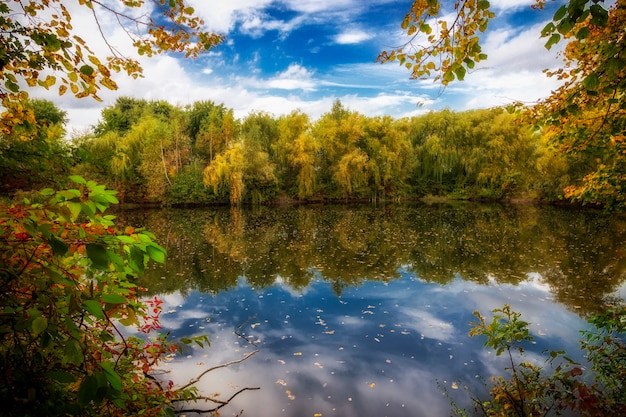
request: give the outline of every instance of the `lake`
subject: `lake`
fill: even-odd
[[[209,367],[237,360],[254,351],[259,351],[243,362],[211,372],[198,385],[202,392],[226,399],[244,387],[261,389],[241,392],[221,412],[224,417],[242,412],[251,417],[350,416],[369,417],[450,416],[450,396],[460,407],[469,405],[467,391],[485,392],[483,380],[501,373],[507,362],[482,346],[483,339],[468,336],[475,309],[488,316],[491,310],[509,303],[528,322],[536,343],[528,346],[529,359],[542,363],[545,349],[566,349],[575,360],[584,360],[578,348],[579,330],[586,328],[585,319],[609,301],[626,298],[626,217],[592,210],[526,205],[457,204],[396,204],[379,207],[356,205],[265,207],[254,209],[206,208],[120,212],[120,222],[149,228],[169,253],[166,265],[152,265],[140,284],[165,301],[160,324],[175,337],[206,334],[212,343],[209,349],[194,349],[165,362],[166,376],[182,384]]]

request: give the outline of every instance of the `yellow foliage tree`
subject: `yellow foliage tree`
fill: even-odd
[[[72,17],[65,0],[18,0],[0,3],[0,28],[2,32],[0,56],[0,98],[4,111],[0,118],[0,133],[9,134],[15,125],[33,126],[35,122],[32,114],[24,104],[29,95],[22,86],[49,88],[57,87],[59,96],[70,92],[78,98],[90,96],[99,101],[98,90],[102,87],[113,90],[118,88],[111,74],[122,71],[135,78],[141,76],[142,68],[137,59],[122,55],[107,39],[103,33],[101,23],[105,17],[113,16],[130,38],[138,54],[148,56],[165,52],[177,52],[193,58],[223,41],[223,36],[202,30],[203,21],[194,15],[195,11],[183,0],[120,0],[112,1],[78,0],[79,5],[89,9],[93,18],[94,27],[100,31],[110,52],[109,57],[98,57],[76,31],[72,23]]]

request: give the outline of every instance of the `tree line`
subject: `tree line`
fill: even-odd
[[[19,128],[4,137],[0,162],[4,194],[51,185],[63,186],[66,175],[81,175],[119,190],[122,201],[167,204],[254,204],[282,201],[325,201],[344,200],[391,201],[441,195],[448,198],[501,200],[518,198],[553,202],[563,199],[566,187],[576,185],[589,173],[592,159],[564,154],[552,140],[548,130],[535,129],[522,121],[520,116],[503,108],[497,108],[459,112],[443,110],[409,118],[369,117],[347,108],[337,99],[330,110],[314,121],[301,110],[278,116],[258,111],[237,120],[233,110],[208,100],[178,107],[164,101],[149,101],[128,97],[121,97],[102,111],[100,122],[88,132],[66,140],[64,129],[66,113],[47,100],[30,100],[28,104],[35,116],[36,134],[29,140],[22,140]]]

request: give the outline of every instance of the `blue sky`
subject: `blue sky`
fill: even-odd
[[[169,55],[140,59],[146,77],[135,81],[119,73],[115,78],[120,87],[118,91],[102,91],[103,104],[87,99],[78,100],[68,96],[57,97],[51,92],[36,91],[33,95],[53,100],[70,115],[70,128],[81,129],[97,123],[102,108],[124,95],[151,100],[166,100],[173,104],[182,106],[201,100],[211,100],[234,109],[236,117],[242,118],[254,111],[263,111],[278,116],[299,109],[316,119],[331,108],[337,98],[347,107],[369,116],[384,115],[403,117],[446,108],[462,110],[500,105],[517,100],[533,102],[549,94],[558,84],[543,75],[542,70],[560,64],[555,51],[546,51],[538,33],[552,15],[559,1],[545,11],[531,10],[534,0],[491,0],[496,15],[483,39],[483,49],[490,58],[468,75],[463,83],[455,83],[444,90],[429,80],[410,80],[408,71],[394,63],[382,65],[375,62],[378,52],[402,44],[405,40],[399,25],[412,3],[408,0],[189,0],[197,13],[205,20],[206,28],[226,35],[226,42],[195,60],[185,60]],[[95,52],[106,56],[107,51],[85,7],[69,4],[75,29],[91,44]],[[110,43],[127,54],[133,54],[127,38],[115,20],[103,15],[101,23]],[[453,5],[453,0],[443,0],[444,4]]]

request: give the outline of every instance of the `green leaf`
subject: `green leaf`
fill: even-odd
[[[69,201],[71,202],[68,202],[68,207],[70,211],[72,220],[76,220],[80,214],[82,209],[82,207],[81,203],[73,201]]]
[[[108,268],[109,264],[109,259],[106,248],[94,243],[88,243],[86,249],[87,255],[92,262],[95,267],[102,269]]]
[[[32,323],[32,330],[35,335],[38,335],[42,333],[48,326],[48,321],[46,317],[40,316],[34,319]]]
[[[63,256],[67,253],[69,249],[69,245],[68,245],[64,242],[53,235],[50,235],[48,242],[51,247],[53,251],[56,255]]]
[[[65,343],[64,350],[64,361],[67,362],[72,363],[76,365],[80,365],[83,361],[84,357],[83,357],[81,344],[77,340],[71,339]]]
[[[114,364],[110,362],[103,362],[99,364],[105,372],[106,379],[107,379],[113,389],[117,391],[121,391],[123,386],[122,387],[122,382],[120,377],[118,373],[114,370]]]
[[[47,373],[46,372],[45,376],[58,382],[63,383],[71,383],[76,381],[76,378],[70,373],[62,371],[51,371]]]
[[[551,49],[551,47],[559,42],[561,38],[560,34],[554,32],[546,43],[545,46],[547,49]]]
[[[106,318],[102,309],[102,307],[101,303],[95,300],[86,300],[83,304],[84,309],[94,316],[95,317],[100,320],[105,320]]]
[[[579,29],[576,35],[576,37],[578,40],[582,40],[587,38],[590,34],[590,32],[588,28],[587,27],[583,27]]]
[[[466,69],[462,66],[460,66],[454,70],[454,72],[456,76],[459,81],[463,81],[466,74]]]
[[[81,176],[77,175],[72,175],[68,177],[74,182],[80,184],[86,184],[86,180]]]
[[[480,10],[485,10],[489,9],[490,5],[490,2],[486,0],[479,0],[477,4],[477,9]]]
[[[545,37],[552,33],[556,30],[554,23],[550,22],[542,29],[541,34],[542,37]]]
[[[151,258],[155,261],[160,263],[164,263],[165,261],[165,254],[166,254],[164,249],[155,244],[154,244],[147,246],[147,252]]]
[[[130,266],[137,271],[143,274],[145,266],[144,263],[144,252],[134,246],[130,248]]]
[[[583,80],[583,84],[586,89],[589,90],[595,90],[598,88],[599,82],[597,75],[595,73],[591,73]]]
[[[567,5],[562,5],[555,13],[553,17],[553,21],[560,21],[564,17],[567,12]]]
[[[92,76],[94,72],[94,70],[91,66],[87,65],[83,65],[79,69],[81,73],[87,76]]]
[[[444,82],[448,83],[452,81],[454,81],[455,77],[453,72],[451,71],[449,71],[444,74],[443,79]]]
[[[121,295],[117,294],[103,294],[101,297],[102,301],[103,301],[110,304],[123,304],[128,303],[128,299],[127,299]]]
[[[92,401],[96,400],[96,393],[98,389],[98,380],[93,374],[84,379],[79,388],[77,396],[79,405],[84,406],[88,405]]]
[[[41,190],[41,192],[40,192],[42,196],[49,196],[54,195],[55,191],[53,189],[49,188],[44,188],[46,189]]]

